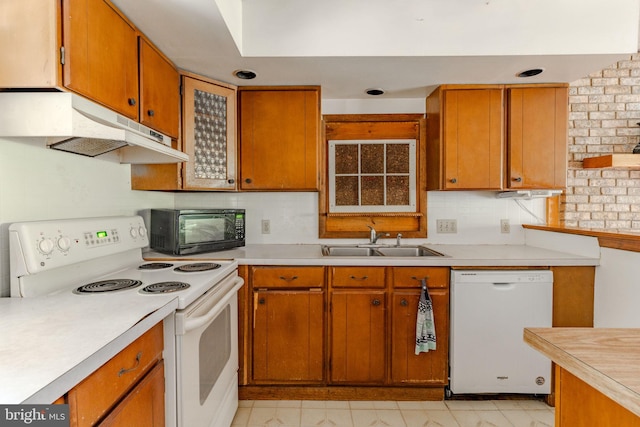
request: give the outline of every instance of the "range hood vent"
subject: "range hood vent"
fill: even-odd
[[[496,193],[496,198],[503,198],[521,199],[546,198],[551,197],[562,194],[562,190],[518,190],[516,191],[508,191],[500,192]]]
[[[187,155],[171,147],[171,138],[77,95],[65,92],[1,92],[0,97],[0,137],[15,138],[44,138],[46,146],[50,148],[91,157],[95,157],[112,152],[116,152],[121,163],[140,164],[179,163],[189,160]]]

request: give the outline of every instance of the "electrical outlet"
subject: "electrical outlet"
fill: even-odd
[[[270,234],[270,220],[266,219],[263,219],[261,223],[262,233],[263,234]]]
[[[450,233],[452,234],[457,233],[457,220],[453,219],[437,219],[436,222],[437,229],[437,233]]]
[[[509,219],[501,219],[500,224],[501,233],[510,233],[510,223]]]

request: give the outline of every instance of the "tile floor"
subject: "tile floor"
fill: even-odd
[[[397,401],[306,401],[244,400],[240,402],[232,427],[554,427],[554,408],[548,406],[543,402],[535,400],[500,400],[466,401],[460,400],[407,402]]]

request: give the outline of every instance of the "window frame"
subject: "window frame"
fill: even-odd
[[[363,114],[347,115],[323,115],[322,158],[321,162],[322,172],[319,200],[319,238],[369,238],[369,226],[375,227],[376,231],[389,233],[394,238],[399,232],[405,237],[414,238],[418,237],[427,238],[426,181],[426,122],[423,114]],[[387,210],[380,212],[371,212],[356,210],[352,212],[336,212],[330,210],[330,196],[329,185],[331,178],[329,168],[329,141],[346,140],[388,140],[391,139],[416,140],[415,165],[416,180],[415,189],[416,208],[398,212]]]

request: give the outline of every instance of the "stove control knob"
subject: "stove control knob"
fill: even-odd
[[[141,225],[138,229],[138,234],[142,237],[144,237],[146,233],[146,229],[142,226]]]
[[[71,241],[68,237],[64,236],[60,236],[62,237],[59,237],[56,243],[58,248],[62,251],[65,252],[69,250],[71,246]]]
[[[42,238],[38,243],[38,250],[45,255],[48,255],[52,253],[54,246],[54,244],[52,240],[48,238]]]

